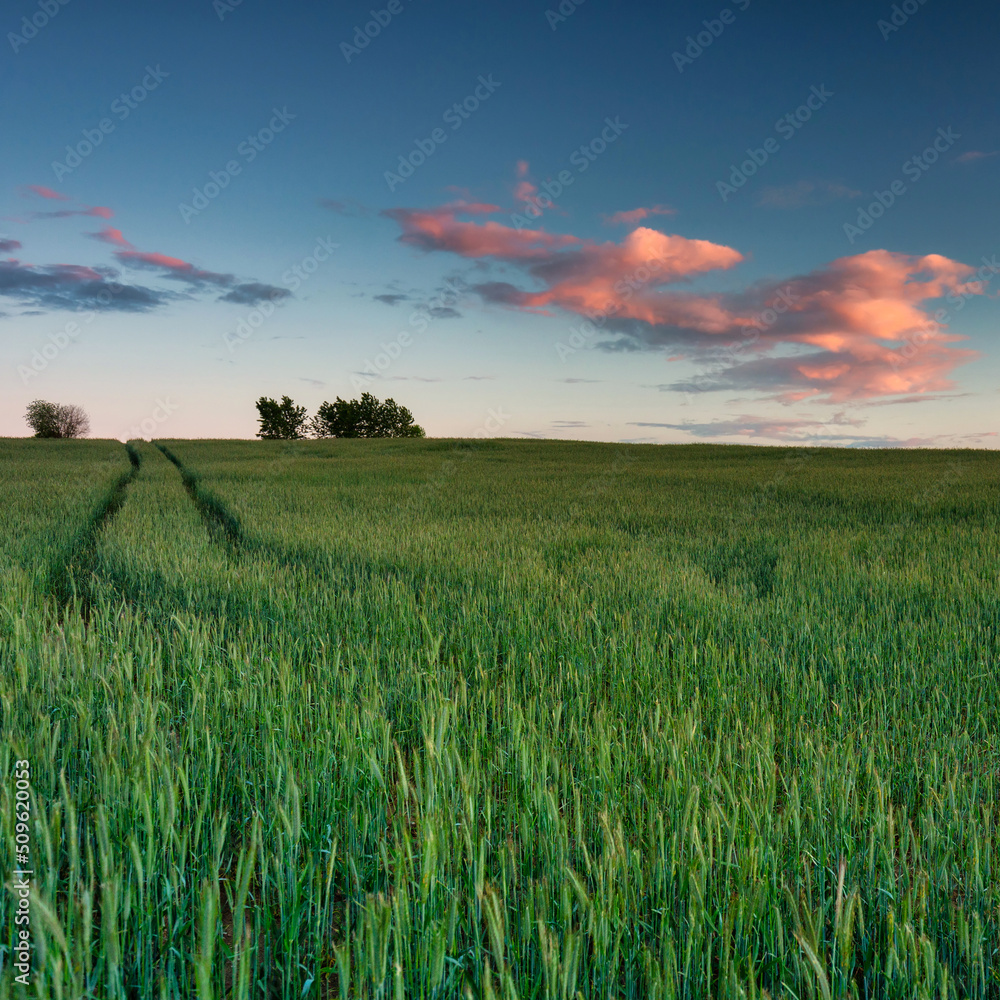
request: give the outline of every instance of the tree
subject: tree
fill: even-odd
[[[27,407],[26,420],[38,438],[81,438],[87,436],[90,430],[89,418],[83,408],[74,404],[57,404],[36,399]]]
[[[363,393],[360,400],[345,401],[338,396],[333,403],[323,402],[310,424],[310,429],[315,437],[362,438],[382,438],[425,437],[423,427],[415,424],[411,412],[391,399],[381,402],[370,393]]]
[[[294,440],[304,438],[307,415],[306,406],[297,406],[287,395],[282,397],[281,402],[263,396],[255,403],[259,416],[260,428],[257,433],[258,438],[273,440]]]

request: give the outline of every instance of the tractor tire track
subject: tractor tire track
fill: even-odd
[[[88,524],[82,528],[62,558],[50,567],[46,590],[57,603],[60,623],[75,605],[84,621],[89,621],[92,603],[91,578],[95,569],[98,538],[104,527],[110,523],[125,502],[129,488],[140,470],[142,460],[140,455],[129,443],[125,447],[129,460],[129,469],[117,479],[96,508]]]
[[[179,458],[164,445],[154,441],[155,446],[178,470],[185,488],[212,534],[217,537],[221,536],[234,551],[246,548],[246,540],[238,518],[230,512],[218,498],[201,485],[199,475],[184,465]]]
[[[213,536],[227,546],[234,559],[267,559],[286,569],[311,576],[327,585],[333,584],[345,591],[352,594],[378,581],[395,580],[412,590],[421,604],[423,593],[436,589],[457,593],[468,591],[473,581],[457,579],[445,579],[441,575],[400,565],[386,560],[360,560],[351,556],[341,558],[306,548],[293,548],[266,539],[245,530],[237,516],[230,512],[221,500],[201,484],[200,476],[188,467],[162,443],[153,443],[179,471],[184,485]]]

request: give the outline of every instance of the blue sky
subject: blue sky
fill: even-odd
[[[995,108],[995,6],[922,3],[778,4],[616,5],[608,2],[471,4],[416,0],[338,5],[192,0],[150,7],[88,0],[13,2],[3,12],[5,155],[0,163],[0,342],[3,352],[0,434],[22,434],[24,407],[37,397],[84,404],[99,436],[253,436],[257,396],[289,394],[312,409],[324,399],[370,391],[407,404],[432,436],[489,433],[612,440],[789,442],[993,447],[1000,361],[995,336],[1000,269],[995,222],[1000,143]],[[787,313],[761,320],[783,289],[793,304]],[[561,175],[571,179],[551,205],[539,199]],[[881,192],[884,212],[861,226]],[[400,158],[419,164],[403,179]]]

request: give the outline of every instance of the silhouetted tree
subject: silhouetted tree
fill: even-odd
[[[90,432],[89,418],[83,408],[74,404],[57,404],[40,400],[36,400],[29,404],[26,413],[26,420],[37,438],[83,438]]]
[[[380,438],[425,437],[423,427],[416,425],[411,412],[391,399],[381,402],[371,394],[363,393],[360,400],[345,401],[338,396],[334,402],[323,402],[309,425],[314,437],[363,438]]]
[[[287,395],[282,397],[281,402],[262,396],[256,403],[260,426],[256,436],[263,439],[292,440],[304,438],[307,418],[307,409],[303,406],[297,406]]]

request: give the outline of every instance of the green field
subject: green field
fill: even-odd
[[[15,868],[15,761],[30,762],[35,981],[28,991],[14,983],[15,894],[2,894],[0,997],[81,998],[672,998],[1000,998],[1000,453],[580,444],[538,441],[245,441],[85,442],[0,440],[0,862],[8,888]]]

